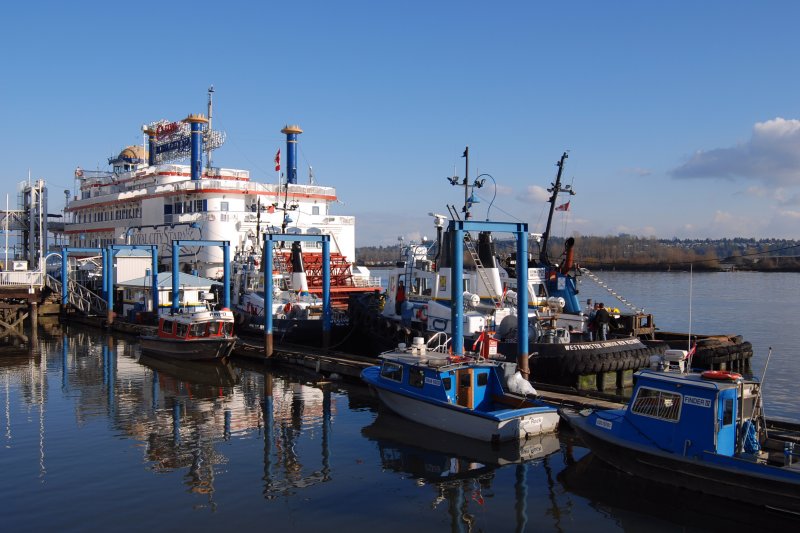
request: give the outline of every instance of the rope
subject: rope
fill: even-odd
[[[619,301],[627,307],[637,313],[643,313],[644,309],[636,306],[619,294],[588,269],[584,267],[577,267],[580,271],[594,281],[600,286],[604,288]]]

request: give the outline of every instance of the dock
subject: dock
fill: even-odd
[[[307,370],[323,376],[335,375],[354,380],[360,380],[361,371],[368,367],[378,365],[378,359],[341,352],[320,353],[320,349],[300,346],[276,346],[272,358],[264,357],[264,345],[249,339],[240,339],[233,352],[234,356],[244,358],[251,362],[261,361],[266,363]],[[624,406],[622,402],[592,394],[580,394],[567,388],[538,383],[533,383],[540,397],[548,402],[576,409],[592,408],[605,409],[620,408]]]

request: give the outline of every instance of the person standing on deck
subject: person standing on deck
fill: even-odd
[[[395,311],[396,315],[401,316],[402,305],[406,298],[405,295],[405,289],[403,281],[399,281],[396,293],[395,302]]]
[[[610,321],[610,316],[603,303],[599,303],[597,311],[594,318],[595,326],[595,330],[598,336],[598,340],[607,340]]]

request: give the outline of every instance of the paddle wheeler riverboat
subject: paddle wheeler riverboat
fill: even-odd
[[[232,351],[237,339],[233,334],[234,316],[230,310],[224,309],[218,311],[208,310],[200,310],[170,315],[160,316],[156,335],[140,335],[141,347],[143,351],[154,355],[182,360],[216,360],[228,357]]]
[[[225,133],[211,128],[213,87],[209,92],[208,117],[193,115],[178,121],[159,120],[144,126],[144,144],[125,147],[117,156],[109,158],[109,170],[89,170],[78,167],[75,171],[75,195],[66,200],[63,238],[70,247],[105,247],[109,245],[157,245],[160,265],[171,266],[172,240],[226,240],[235,254],[248,254],[257,250],[265,234],[329,235],[331,239],[330,262],[330,291],[333,299],[346,301],[350,294],[379,287],[369,287],[369,272],[355,265],[355,216],[333,214],[339,200],[334,187],[320,185],[309,167],[307,183],[301,183],[297,149],[302,129],[296,125],[287,125],[280,131],[286,135],[285,162],[279,149],[276,157],[274,183],[263,183],[252,178],[248,170],[211,165],[211,153],[225,142]],[[198,275],[212,279],[222,279],[224,254],[220,247],[191,246],[186,244],[179,250],[181,271],[196,271]],[[309,292],[322,297],[322,254],[318,243],[303,242],[301,250],[309,281]],[[287,240],[275,246],[275,265],[280,268],[288,260],[292,241]]]
[[[636,372],[636,382],[631,401],[625,409],[561,413],[588,446],[601,460],[627,473],[687,489],[774,509],[800,514],[800,457],[794,447],[800,442],[800,432],[767,430],[761,404],[760,383],[729,371],[705,371],[701,373],[684,373],[680,371],[658,371],[647,369]]]
[[[524,395],[510,393],[504,390],[501,380],[501,368],[513,377],[519,375],[509,371],[515,366],[481,358],[447,356],[445,345],[437,345],[431,352],[422,338],[415,338],[410,349],[401,343],[396,350],[381,355],[382,365],[365,368],[360,375],[384,404],[398,414],[415,422],[449,432],[484,441],[502,442],[522,439],[555,431],[559,421],[558,409]],[[433,338],[434,345],[440,337]]]

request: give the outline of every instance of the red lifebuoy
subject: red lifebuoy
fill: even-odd
[[[292,304],[287,302],[284,307],[283,309],[285,314],[289,314],[292,308]]]
[[[734,372],[722,370],[708,370],[701,373],[701,377],[705,379],[721,381],[736,381],[742,379],[743,377],[741,374]]]

